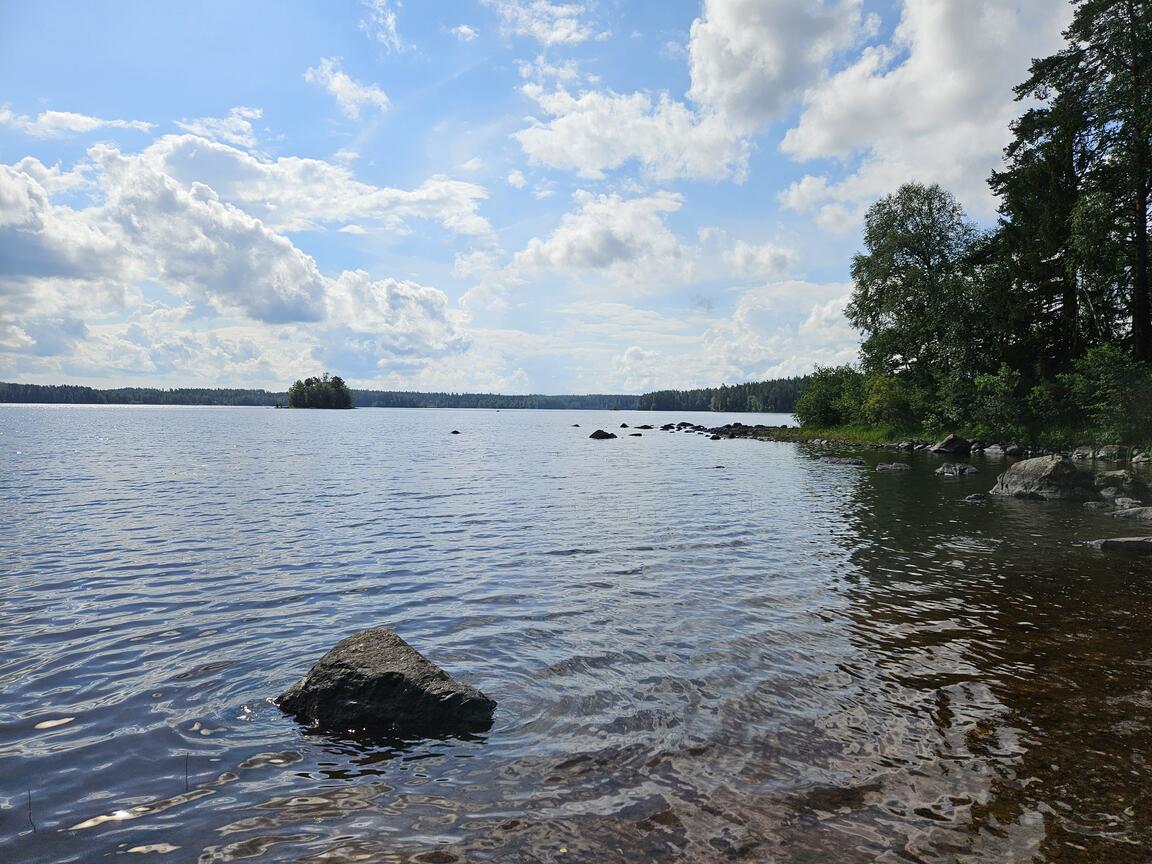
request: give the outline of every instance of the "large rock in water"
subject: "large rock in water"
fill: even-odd
[[[323,656],[303,678],[274,700],[282,710],[309,724],[328,731],[421,736],[485,731],[491,724],[496,702],[474,687],[453,680],[448,673],[425,658],[391,630],[378,627],[343,639]]]
[[[598,429],[589,436],[590,439],[597,440],[608,440],[617,438],[617,436],[613,433],[606,432],[603,430]]]
[[[1048,456],[1022,460],[1013,464],[999,476],[990,494],[1009,497],[1050,500],[1084,501],[1095,500],[1099,497],[1094,485],[1094,477],[1090,474],[1076,469],[1071,460],[1055,456]]]
[[[941,441],[931,448],[932,452],[955,455],[965,455],[969,453],[972,448],[971,442],[961,437],[954,434],[949,434],[946,438]]]

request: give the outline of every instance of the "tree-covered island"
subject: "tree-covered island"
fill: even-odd
[[[325,372],[321,377],[309,377],[295,382],[287,392],[288,408],[340,409],[352,409],[354,401],[353,393],[340,376],[330,376]]]
[[[854,291],[845,314],[862,335],[859,367],[823,368],[814,373],[795,411],[808,429],[834,429],[836,437],[874,440],[935,435],[953,429],[978,438],[1062,447],[1094,442],[1152,443],[1152,300],[1149,293],[1149,206],[1152,176],[1152,4],[1098,0],[1077,0],[1063,50],[1033,62],[1028,79],[1016,88],[1018,98],[1034,104],[1014,124],[1003,167],[988,180],[1000,203],[998,225],[981,231],[949,193],[938,186],[910,183],[872,205],[865,218],[864,248],[852,261]]]

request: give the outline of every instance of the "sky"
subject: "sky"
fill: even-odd
[[[294,379],[328,370],[363,388],[516,393],[599,393],[691,388],[795,375],[855,360],[858,338],[843,316],[866,208],[910,179],[941,184],[982,224],[994,223],[996,203],[985,186],[1023,106],[1012,96],[1033,58],[1058,50],[1071,10],[1063,0],[250,0],[72,2],[0,0],[0,380],[98,386],[219,386],[284,388]]]

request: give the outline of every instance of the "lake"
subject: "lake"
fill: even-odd
[[[973,458],[980,474],[941,480],[936,455],[865,451],[865,468],[821,463],[807,446],[659,432],[591,442],[593,429],[672,421],[782,423],[782,416],[374,409],[330,413],[237,408],[4,406],[0,414],[0,861],[13,862],[155,861],[466,862],[1148,862],[1152,856],[1152,570],[1145,562],[1093,553],[1083,541],[1140,531],[1076,506],[996,499],[974,506],[964,496],[990,489],[1003,462]],[[269,702],[340,638],[372,626],[390,626],[431,659],[499,700],[494,726],[484,737],[369,744],[308,733]],[[913,463],[908,473],[875,473],[874,464],[897,459]]]

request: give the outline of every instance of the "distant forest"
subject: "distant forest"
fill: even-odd
[[[791,378],[780,380],[686,391],[662,391],[641,395],[603,394],[581,395],[510,395],[354,390],[354,407],[533,409],[639,410],[791,412],[808,378]],[[99,389],[74,385],[39,385],[0,382],[0,403],[258,406],[287,405],[288,393],[251,389],[176,388],[172,389],[140,388]]]
[[[809,380],[806,376],[692,390],[664,390],[645,394],[639,397],[636,407],[640,410],[791,413]]]

